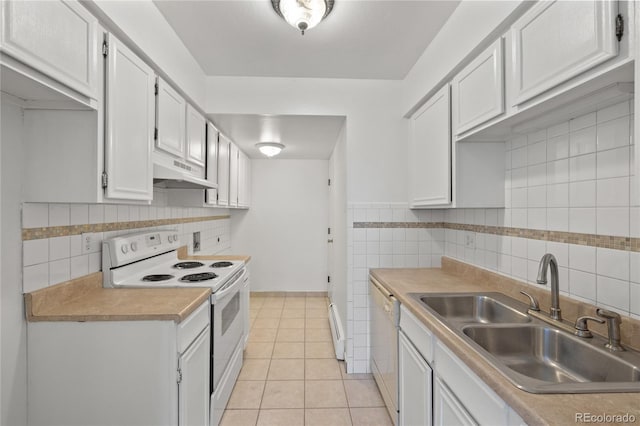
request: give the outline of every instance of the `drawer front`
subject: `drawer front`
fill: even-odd
[[[444,346],[441,342],[437,342],[435,350],[435,362],[437,375],[441,378],[469,413],[481,424],[507,424],[508,405],[497,395],[460,360]]]
[[[421,355],[429,364],[433,364],[434,354],[434,339],[433,335],[408,309],[401,305],[400,322],[400,328],[411,341],[412,343]]]
[[[208,298],[200,307],[178,325],[177,330],[178,352],[182,354],[201,332],[210,322],[210,301]]]

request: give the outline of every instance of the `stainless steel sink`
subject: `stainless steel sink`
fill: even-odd
[[[424,309],[437,316],[446,327],[465,341],[518,388],[534,393],[590,393],[613,392],[640,392],[640,353],[635,351],[611,352],[604,347],[606,340],[598,336],[591,338],[581,338],[527,315],[527,305],[500,293],[485,292],[481,293],[416,293],[409,295],[420,302]]]
[[[640,391],[640,358],[635,357],[636,365],[624,359],[618,354],[614,355],[606,350],[596,346],[600,339],[581,339],[559,330],[544,325],[502,325],[500,326],[466,326],[462,328],[463,333],[490,355],[495,361],[496,366],[521,388],[533,392],[546,390],[567,393],[585,391],[599,392],[610,391]],[[633,358],[634,353],[628,353],[629,357]]]
[[[429,307],[439,315],[447,320],[459,323],[526,323],[531,321],[530,317],[525,313],[519,311],[498,300],[498,298],[504,300],[509,298],[498,293],[486,293],[482,294],[456,294],[434,295],[426,295],[419,298],[422,303]],[[526,306],[522,305],[521,309],[526,313]]]

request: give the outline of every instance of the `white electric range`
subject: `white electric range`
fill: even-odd
[[[210,424],[215,426],[219,423],[242,365],[242,354],[246,340],[245,331],[245,322],[248,315],[248,273],[243,262],[235,260],[182,260],[177,258],[177,250],[181,244],[176,230],[157,230],[146,232],[128,234],[103,241],[102,255],[103,286],[111,288],[127,288],[210,287],[212,291],[210,316],[211,344],[210,382]]]

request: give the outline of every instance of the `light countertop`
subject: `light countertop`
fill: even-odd
[[[442,269],[372,269],[371,274],[423,323],[471,369],[530,425],[546,424],[550,425],[575,424],[575,413],[611,414],[610,415],[630,413],[640,422],[640,393],[562,394],[533,394],[518,389],[476,352],[469,344],[446,328],[436,317],[421,307],[418,301],[408,296],[411,292],[462,292],[497,291],[517,299],[524,298],[518,294],[522,288],[540,298],[541,310],[548,311],[550,298],[547,290],[540,290],[508,278],[443,257]],[[596,307],[561,297],[561,305],[566,319],[573,320],[579,315],[591,313]],[[640,332],[640,322],[624,318],[622,342],[637,348]],[[606,333],[603,329],[593,328],[595,332]]]
[[[25,294],[26,317],[29,322],[46,321],[127,321],[158,320],[171,320],[179,323],[187,317],[209,298],[212,289],[206,288],[130,288],[125,289],[103,288],[101,271],[83,277]]]

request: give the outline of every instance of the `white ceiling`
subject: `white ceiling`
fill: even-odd
[[[303,36],[274,12],[270,0],[154,0],[154,3],[207,74],[213,76],[250,76],[273,77],[373,79],[403,79],[458,4],[460,0],[411,0],[336,0],[333,11],[326,19]],[[275,141],[283,143],[286,147],[277,159],[329,159],[345,118],[334,116],[292,116],[217,114],[208,117],[246,153],[252,158],[265,158],[254,145],[261,141]]]
[[[208,116],[216,125],[220,131],[229,137],[251,158],[262,159],[266,158],[254,145],[259,142],[280,142],[286,146],[276,158],[281,159],[329,159],[345,120],[344,116],[265,115],[213,114]]]
[[[195,0],[154,0],[155,4],[199,63],[207,75],[243,76],[384,79],[403,79],[458,4],[460,0],[415,0],[411,1],[351,0],[336,0],[332,13],[322,22],[303,36],[275,13],[269,0]]]

